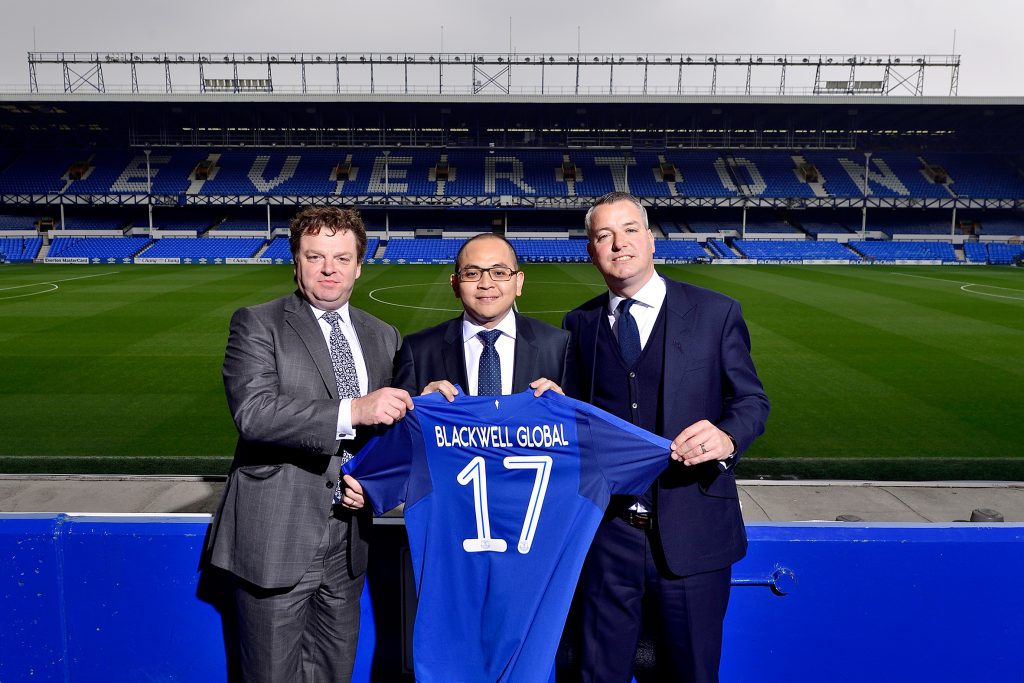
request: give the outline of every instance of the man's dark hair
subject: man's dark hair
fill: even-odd
[[[351,231],[356,241],[358,262],[362,261],[366,253],[368,240],[364,223],[357,209],[345,209],[334,207],[306,207],[292,218],[289,225],[289,244],[293,260],[297,260],[301,236],[306,235],[314,236],[319,234],[322,229],[328,231],[328,237],[340,232]]]
[[[461,245],[456,258],[454,267],[456,275],[458,273],[463,253],[469,244],[480,239],[496,239],[504,243],[508,248],[512,258],[511,266],[513,270],[518,270],[518,261],[516,251],[510,242],[503,236],[493,233],[480,233],[468,239]]]

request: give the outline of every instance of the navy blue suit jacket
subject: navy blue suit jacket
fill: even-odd
[[[462,332],[464,319],[461,316],[405,337],[396,357],[392,386],[404,389],[414,396],[419,394],[428,383],[439,380],[447,380],[464,388],[468,385]],[[524,392],[531,382],[541,377],[554,381],[569,395],[573,387],[566,385],[576,377],[568,365],[571,349],[569,335],[566,331],[543,322],[514,313],[516,324],[516,341],[514,355],[512,393]]]
[[[673,439],[686,427],[705,418],[733,437],[736,444],[735,463],[764,429],[770,406],[750,356],[750,339],[738,302],[717,292],[666,279],[664,380],[661,398],[663,437]],[[657,524],[669,569],[676,575],[687,575],[724,568],[742,558],[746,550],[746,537],[738,501],[738,494],[733,469],[723,472],[715,461],[688,468],[674,461],[656,483]],[[599,325],[607,325],[607,292],[566,314],[564,326],[571,334],[575,354],[571,364],[578,370],[576,397],[593,402],[593,379],[602,366],[596,352]]]

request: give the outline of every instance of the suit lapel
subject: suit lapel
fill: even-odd
[[[321,328],[310,306],[296,293],[286,304],[285,322],[293,329],[302,341],[316,366],[324,382],[326,388],[331,398],[337,398],[337,383],[328,347]]]
[[[606,315],[608,299],[607,293],[599,297],[599,301],[595,301],[598,305],[585,312],[581,317],[581,324],[579,328],[579,339],[578,344],[581,354],[582,368],[587,368],[585,375],[590,378],[590,384],[585,393],[587,394],[585,400],[592,403],[594,396],[594,387],[598,370],[597,365],[597,341],[601,324],[607,324]]]
[[[360,347],[366,367],[368,382],[368,390],[371,392],[384,386],[387,382],[394,359],[387,356],[384,350],[386,346],[385,342],[368,322],[369,315],[349,303],[349,311],[354,329],[358,338]]]
[[[532,361],[537,358],[536,341],[533,328],[528,321],[518,314],[514,314],[516,325],[516,338],[514,348],[514,355],[512,385],[512,393],[518,393],[527,389],[531,381],[537,379],[535,365]]]
[[[443,339],[442,354],[445,373],[445,377],[456,379],[456,383],[469,393],[468,381],[462,332],[463,324],[461,316],[448,322]]]
[[[667,289],[665,303],[666,310],[665,325],[664,377],[677,379],[683,377],[683,371],[690,357],[694,354],[693,331],[696,320],[696,306],[690,299],[682,285],[666,278]],[[671,405],[673,397],[680,396],[686,393],[671,389],[674,380],[669,380],[663,390],[663,422],[667,425],[667,417],[674,414],[675,410]]]

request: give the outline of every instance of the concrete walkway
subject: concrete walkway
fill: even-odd
[[[840,515],[853,515],[866,522],[938,522],[969,521],[975,509],[989,509],[1001,513],[1006,522],[1024,523],[1024,482],[882,482],[860,481],[776,481],[740,480],[740,495],[745,519],[749,522],[833,521]],[[212,513],[217,505],[224,483],[224,477],[81,475],[24,475],[0,474],[0,512],[76,512],[99,513]]]

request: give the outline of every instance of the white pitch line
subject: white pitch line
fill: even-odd
[[[56,284],[48,283],[39,283],[50,288],[24,294],[20,294],[5,296],[0,296],[0,301],[11,300],[17,298],[24,298],[51,292],[56,291],[60,288]]]
[[[386,305],[417,310],[439,311],[446,312],[461,312],[463,307],[453,308],[442,308],[408,305],[391,302],[377,297],[376,294],[387,290],[412,287],[441,286],[450,287],[449,283],[434,283],[407,284],[382,287],[374,289],[369,292],[369,297],[373,300]],[[605,287],[601,284],[573,282],[557,282],[541,281],[533,284],[571,285],[575,284],[590,287]],[[565,313],[569,309],[559,309],[555,310],[527,311],[518,311],[521,313],[530,315],[553,313]]]
[[[992,285],[969,284],[966,284],[960,287],[961,292],[962,291],[985,296],[1008,299],[1013,300],[1024,301],[1024,296],[1009,296],[991,293],[975,291],[968,288],[972,287],[992,287],[1000,289],[1005,289],[1011,291],[1019,291],[1024,293],[1024,290],[1020,290],[1009,288],[990,286]]]
[[[56,280],[50,280],[27,284],[8,287],[0,287],[0,291],[4,291],[21,288],[32,287],[42,285],[49,285],[57,283],[90,278],[116,274],[119,272],[117,271],[109,271],[111,272],[100,273]]]
[[[1024,293],[1022,289],[968,282],[923,276],[905,273],[894,273],[892,274],[916,278],[936,281],[960,285],[960,291],[988,297],[1008,299],[1022,301],[1024,297],[1010,296],[972,290],[970,287],[981,287]]]

